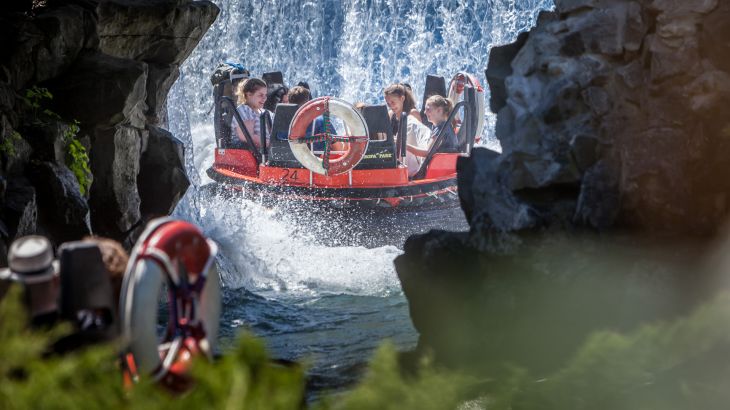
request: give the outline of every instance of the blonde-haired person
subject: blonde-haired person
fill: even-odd
[[[427,99],[425,107],[425,113],[428,119],[434,126],[427,140],[422,140],[415,144],[407,143],[407,151],[416,161],[408,161],[409,176],[415,174],[434,143],[439,134],[444,129],[444,136],[441,144],[436,152],[458,152],[458,139],[451,124],[447,120],[454,106],[451,100],[439,95],[434,95]]]
[[[261,133],[260,116],[267,110],[263,109],[267,99],[267,85],[263,80],[256,78],[250,78],[239,82],[236,91],[238,105],[237,109],[243,122],[254,142],[255,148],[260,148],[261,144]],[[238,137],[241,141],[246,142],[245,136],[243,132],[239,127],[238,123],[234,117],[232,120],[232,127]],[[270,138],[267,131],[267,145]]]

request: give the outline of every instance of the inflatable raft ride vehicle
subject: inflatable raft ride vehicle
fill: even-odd
[[[277,203],[284,201],[303,201],[342,208],[356,207],[413,210],[457,207],[458,203],[456,175],[456,161],[459,156],[468,156],[484,125],[484,90],[474,76],[460,72],[451,80],[448,92],[444,77],[428,76],[423,101],[435,94],[451,97],[456,104],[449,120],[457,123],[458,153],[436,153],[439,143],[434,143],[417,172],[409,178],[406,164],[406,138],[397,138],[393,131],[386,105],[376,105],[357,110],[349,103],[335,97],[319,97],[299,106],[292,104],[277,104],[273,121],[266,113],[261,118],[261,130],[271,129],[269,144],[265,135],[261,135],[261,141],[254,142],[250,134],[245,132],[246,141],[241,141],[230,126],[236,121],[241,129],[246,129],[237,111],[232,92],[237,76],[246,78],[249,72],[242,70],[229,70],[234,75],[213,75],[215,107],[214,113],[216,144],[214,163],[207,171],[209,177],[226,188],[242,192],[247,196]],[[324,118],[326,132],[310,136],[306,135],[306,128],[320,115]],[[341,133],[331,132],[332,116],[344,123]],[[263,77],[269,81],[282,82],[281,73],[268,73]],[[406,135],[406,114],[403,114],[397,134]],[[331,149],[335,143],[346,148],[337,151]]]

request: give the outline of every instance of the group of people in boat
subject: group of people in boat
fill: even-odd
[[[442,130],[444,135],[436,152],[458,152],[458,140],[452,124],[447,122],[454,105],[452,101],[440,95],[433,95],[426,100],[424,112],[429,127],[416,109],[415,100],[410,85],[401,83],[395,83],[385,88],[383,94],[389,113],[391,125],[396,141],[400,138],[399,132],[402,113],[407,113],[406,140],[406,164],[409,176],[415,174]],[[277,103],[288,103],[302,105],[313,98],[306,82],[288,89],[282,84],[269,85],[260,78],[248,78],[239,82],[235,90],[239,114],[256,147],[260,149],[261,139],[261,124],[260,117],[266,113],[271,119]],[[324,121],[320,115],[308,128],[308,135],[320,134],[324,129]],[[231,125],[234,133],[242,141],[246,141],[244,133],[240,128],[237,121],[233,120]],[[367,104],[360,102],[354,106],[360,109]],[[266,133],[268,146],[271,133],[268,129]],[[316,151],[319,147],[314,143],[312,149]],[[335,146],[335,150],[344,146],[339,147]]]

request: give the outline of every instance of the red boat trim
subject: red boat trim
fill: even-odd
[[[233,186],[239,186],[243,189],[252,189],[258,191],[274,192],[281,197],[289,195],[299,198],[330,200],[375,200],[389,198],[417,197],[450,191],[455,192],[457,183],[455,175],[450,178],[413,181],[407,185],[378,187],[315,187],[265,183],[255,178],[234,173],[232,171],[213,166],[207,172],[209,177],[215,181]]]

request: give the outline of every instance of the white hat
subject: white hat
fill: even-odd
[[[28,284],[34,284],[47,281],[57,274],[58,270],[58,266],[57,261],[54,261],[52,247],[49,240],[42,236],[32,235],[30,236],[25,236],[15,240],[10,247],[8,254],[9,267],[0,270],[0,279],[9,279],[22,282]]]

